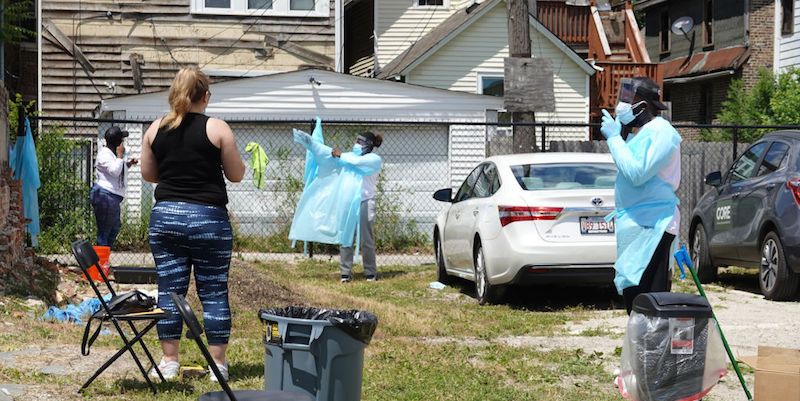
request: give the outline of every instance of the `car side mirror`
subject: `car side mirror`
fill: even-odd
[[[706,185],[710,185],[716,187],[721,185],[722,183],[722,177],[721,172],[717,171],[710,173],[706,176],[704,181]]]
[[[433,198],[438,201],[445,202],[452,202],[452,188],[444,188],[446,189],[441,189],[436,191],[433,195]]]

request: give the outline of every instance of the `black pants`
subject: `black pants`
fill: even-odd
[[[640,280],[639,285],[623,289],[623,296],[626,307],[627,313],[631,314],[633,300],[640,293],[669,291],[671,278],[669,274],[670,247],[676,235],[665,232],[662,237],[653,255]]]

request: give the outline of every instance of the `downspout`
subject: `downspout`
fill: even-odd
[[[4,73],[5,69],[5,54],[4,50],[5,44],[0,42],[0,81],[5,81]],[[0,30],[4,29],[5,25],[4,18],[4,6],[0,10]]]
[[[744,0],[744,43],[745,47],[750,48],[750,18],[749,20],[750,14],[750,0]]]
[[[774,15],[773,19],[774,23],[773,36],[773,72],[776,76],[780,71],[780,56],[782,36],[782,9],[779,1],[774,1]]]
[[[380,66],[378,60],[378,25],[379,21],[378,16],[378,11],[379,7],[378,0],[373,0],[373,28],[372,26],[373,34],[373,72],[372,76],[376,78],[380,71]]]
[[[43,68],[42,57],[42,1],[36,1],[37,11],[36,9],[37,27],[37,62],[38,66],[37,79],[37,100],[36,105],[38,113],[42,113],[42,72]],[[38,128],[41,132],[42,121],[38,119]]]
[[[344,29],[344,22],[342,17],[343,13],[343,7],[342,0],[335,0],[335,10],[334,14],[335,20],[335,40],[334,38],[335,46],[335,63],[334,67],[335,71],[340,73],[344,72],[343,53],[344,39],[343,35]]]

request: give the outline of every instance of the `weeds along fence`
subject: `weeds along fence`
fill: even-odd
[[[416,264],[433,262],[431,235],[435,219],[443,205],[431,198],[435,190],[447,187],[458,187],[463,179],[484,157],[512,153],[513,124],[424,121],[400,122],[359,121],[322,121],[326,144],[345,151],[351,148],[358,133],[368,130],[385,134],[384,144],[377,150],[385,162],[377,184],[375,233],[379,264]],[[68,244],[78,237],[94,241],[96,228],[88,197],[97,149],[105,143],[99,136],[110,126],[118,125],[131,133],[125,144],[128,157],[139,157],[142,135],[152,121],[40,117],[33,118],[42,175],[42,188],[39,193],[42,229],[39,254],[67,253]],[[252,156],[244,150],[250,142],[260,144],[269,159],[264,172],[265,184],[261,189],[254,185],[252,168],[247,168],[242,183],[227,183],[229,199],[228,209],[235,232],[235,251],[269,253],[271,258],[292,258],[303,251],[302,243],[292,247],[288,237],[289,228],[302,188],[305,148],[293,142],[292,128],[313,131],[314,120],[286,121],[229,121],[244,161],[248,165]],[[150,210],[152,206],[154,185],[142,180],[138,165],[129,169],[121,228],[111,263],[122,265],[152,264],[147,237]],[[691,210],[705,191],[703,176],[712,171],[725,171],[739,148],[744,151],[745,145],[733,141],[720,143],[684,142],[681,147],[683,179],[678,194],[681,200],[682,228],[686,229]],[[586,137],[597,124],[541,123],[533,124],[540,151],[608,152],[604,141],[574,141]],[[314,243],[311,252],[336,258],[337,247]],[[721,126],[676,126],[680,129],[717,128]]]

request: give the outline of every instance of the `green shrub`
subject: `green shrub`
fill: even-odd
[[[728,98],[722,105],[722,109],[718,117],[721,123],[733,125],[800,125],[800,69],[791,67],[777,76],[770,71],[763,69],[759,71],[759,77],[753,88],[749,92],[745,89],[743,81],[738,79],[732,81],[728,93]],[[701,139],[709,141],[731,141],[733,134],[733,129],[715,129],[701,131]],[[751,143],[760,138],[773,129],[738,129],[738,142]]]
[[[144,208],[138,217],[131,217],[126,209],[121,211],[121,222],[120,231],[114,244],[114,251],[127,251],[150,252],[148,236],[148,232],[151,212],[151,208]]]
[[[90,146],[88,141],[80,141],[65,139],[63,127],[53,126],[38,135],[36,144],[41,186],[38,192],[41,233],[37,253],[57,253],[68,251],[70,242],[79,239],[93,240],[96,232],[89,199],[90,188],[77,173],[81,167],[81,160],[74,156],[81,146]]]

